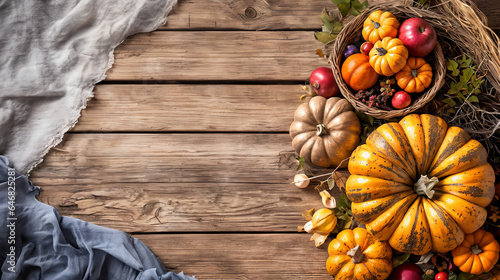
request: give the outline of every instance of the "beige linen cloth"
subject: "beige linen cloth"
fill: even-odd
[[[94,85],[105,78],[105,72],[113,64],[113,51],[126,37],[139,32],[149,32],[166,21],[166,17],[177,0],[0,0],[0,154],[6,155],[20,173],[27,173],[40,162],[45,154],[62,140],[63,134],[76,124],[82,110],[93,95]]]

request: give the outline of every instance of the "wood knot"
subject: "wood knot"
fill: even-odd
[[[245,10],[245,16],[249,18],[255,18],[257,15],[257,10],[256,12],[255,8],[251,7],[247,7]]]

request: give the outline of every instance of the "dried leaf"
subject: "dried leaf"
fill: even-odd
[[[316,54],[321,57],[324,57],[325,56],[321,49],[316,49]]]
[[[313,208],[309,210],[305,210],[302,214],[302,216],[305,220],[309,221],[312,220],[313,215],[315,211],[315,209]]]
[[[434,255],[434,253],[430,252],[428,253],[427,253],[421,256],[418,262],[416,262],[417,266],[419,264],[425,264],[429,262]]]
[[[345,189],[345,185],[346,185],[347,178],[340,173],[338,172],[334,172],[333,176],[334,182],[335,180],[335,185],[342,191],[346,190]]]
[[[311,238],[310,241],[314,240],[315,244],[316,247],[320,247],[326,241],[327,237],[326,235],[322,235],[317,233],[314,233]]]

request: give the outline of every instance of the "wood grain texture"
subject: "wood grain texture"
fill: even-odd
[[[188,31],[184,32],[157,32],[135,35],[129,38],[115,50],[115,62],[113,66],[107,73],[107,81],[132,80],[205,81],[305,81],[313,70],[319,66],[327,66],[326,61],[315,54],[315,50],[323,45],[313,38],[313,32],[301,31],[290,32],[284,31],[265,31],[259,32],[253,31],[213,31],[209,32],[199,31]]]
[[[244,183],[281,184],[291,182],[296,170],[288,166],[294,163],[290,136],[286,134],[226,134],[222,133],[196,134],[128,134],[124,133],[114,134],[66,134],[65,141],[50,151],[41,164],[30,174],[35,183],[44,186],[83,184],[126,183],[144,183],[148,182],[165,183]]]
[[[194,275],[199,279],[236,280],[249,279],[253,280],[302,279],[309,279],[320,280],[331,279],[326,270],[325,264],[328,254],[325,246],[319,249],[314,247],[313,242],[309,241],[309,234],[163,234],[159,235],[133,235],[151,248],[168,269],[172,269],[178,272],[182,271],[187,275]]]
[[[324,7],[333,10],[335,6],[328,0],[319,1],[299,0],[289,0],[285,1],[279,0],[180,0],[169,15],[167,23],[158,29],[163,30],[220,30],[224,29],[253,30],[281,30],[286,29],[317,30],[321,29],[321,22],[319,19],[319,14]],[[485,14],[489,20],[489,26],[495,29],[500,29],[500,2],[495,0],[473,0],[477,5]],[[370,4],[385,2],[385,0],[369,0]]]
[[[291,184],[217,183],[113,183],[115,184],[85,185],[43,186],[39,200],[56,208],[61,215],[70,216],[100,225],[128,232],[287,232],[297,232],[297,226],[303,225],[306,221],[300,216],[303,211],[312,208],[323,208],[318,192],[312,188],[300,189]]]
[[[296,108],[302,103],[299,98],[304,92],[299,85],[204,85],[169,84],[165,85],[97,85],[95,92],[95,96],[89,103],[87,108],[82,111],[82,115],[73,131],[114,131],[129,132],[150,131],[148,132],[171,131],[205,132],[220,131],[247,132],[288,132]]]

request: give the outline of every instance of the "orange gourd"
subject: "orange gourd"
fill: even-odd
[[[379,75],[391,76],[397,73],[404,68],[407,62],[408,55],[408,51],[401,40],[397,38],[385,37],[381,41],[377,41],[372,48],[369,53],[369,63]]]
[[[473,233],[465,235],[464,241],[456,248],[452,251],[453,261],[454,263],[461,271],[477,275],[492,270],[499,259],[499,254],[500,248],[499,244],[494,238],[493,234],[482,229],[479,229]]]
[[[393,14],[389,12],[385,12],[378,10],[371,13],[365,21],[363,25],[362,35],[365,40],[373,44],[382,39],[386,37],[390,37],[394,38],[397,37],[398,29],[400,24],[396,18]]]
[[[352,202],[351,206],[354,217],[365,225],[367,230],[378,239],[387,240],[392,247],[398,251],[422,255],[432,250],[438,252],[447,252],[456,248],[464,239],[466,234],[471,234],[483,225],[487,217],[485,207],[493,200],[495,175],[492,167],[487,162],[487,151],[477,140],[472,140],[467,132],[457,127],[448,127],[444,120],[436,116],[411,114],[405,117],[398,123],[393,122],[382,125],[369,135],[365,144],[360,146],[352,153],[348,166],[351,175],[346,182],[346,194]]]
[[[392,270],[392,252],[391,248],[387,242],[378,241],[368,234],[366,230],[362,228],[355,228],[354,230],[346,229],[339,233],[335,239],[331,241],[328,247],[329,256],[326,263],[327,270],[329,274],[334,276],[336,280],[364,279],[367,280],[386,279],[390,274]]]
[[[344,80],[352,89],[357,91],[362,90],[366,90],[370,88],[376,84],[379,76],[371,66],[369,62],[369,57],[361,53],[357,53],[350,56],[345,60],[342,66],[341,72]]]
[[[423,58],[417,57],[409,57],[407,63],[403,69],[396,74],[396,79],[398,86],[408,93],[417,93],[422,92],[429,87],[432,81],[433,74],[431,66]]]

